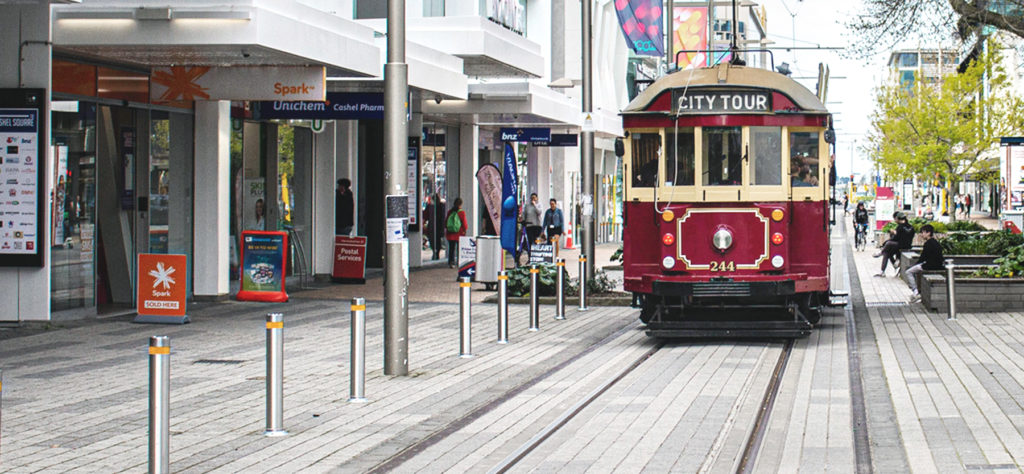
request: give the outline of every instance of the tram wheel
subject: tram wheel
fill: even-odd
[[[640,321],[648,325],[653,319],[658,309],[658,299],[652,295],[643,295],[641,301],[641,311],[639,317]]]
[[[810,293],[798,303],[798,309],[811,324],[818,324],[822,316],[821,307],[821,298],[819,293]]]

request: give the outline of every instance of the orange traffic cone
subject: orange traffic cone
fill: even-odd
[[[566,249],[573,249],[572,230],[572,225],[571,222],[566,231],[566,237],[564,241],[565,242],[563,248]]]

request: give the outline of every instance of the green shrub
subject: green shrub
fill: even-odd
[[[945,254],[954,255],[1003,255],[1012,249],[1024,245],[1024,234],[1014,234],[1006,229],[982,234],[978,233],[968,233],[964,232],[950,233],[939,240]]]
[[[968,220],[959,220],[950,223],[947,227],[949,231],[983,231],[987,229],[976,222]]]
[[[625,246],[621,245],[611,256],[609,261],[617,261],[624,264],[624,247]]]
[[[508,276],[508,292],[509,296],[524,296],[529,294],[530,290],[530,266],[521,266],[507,270]],[[556,289],[557,265],[550,263],[542,263],[537,265],[538,269],[538,282],[539,296],[550,296],[555,295]]]
[[[972,276],[979,277],[1007,278],[1020,277],[1024,276],[1024,246],[1018,244],[1018,246],[1008,249],[1007,253],[993,262],[999,266],[992,268],[987,268],[976,271]]]
[[[604,294],[612,292],[618,287],[618,281],[610,277],[606,272],[600,270],[595,273],[594,278],[587,280],[587,289],[588,295]],[[567,286],[567,295],[573,296],[578,295],[579,283],[579,279],[573,279]]]

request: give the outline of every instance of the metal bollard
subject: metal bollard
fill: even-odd
[[[530,297],[529,302],[530,306],[529,321],[529,331],[539,331],[539,325],[538,295],[539,289],[539,271],[536,265],[530,265]]]
[[[149,473],[155,474],[169,473],[169,403],[170,351],[169,338],[165,336],[151,336],[149,344]]]
[[[565,259],[560,257],[556,259],[556,270],[557,274],[556,279],[556,314],[554,319],[559,320],[565,320],[565,302],[564,298],[565,268]]]
[[[288,434],[283,427],[283,327],[283,313],[267,313],[266,318],[266,347],[267,351],[266,358],[266,429],[263,435],[271,437],[284,436]]]
[[[365,315],[366,306],[364,298],[359,297],[351,299],[351,323],[350,346],[350,396],[348,401],[354,403],[362,403],[368,401],[365,397]]]
[[[459,358],[473,358],[471,346],[471,283],[469,277],[463,277],[459,279],[460,295],[460,349]]]
[[[579,261],[579,300],[578,311],[587,311],[586,298],[586,267],[587,261],[586,256],[580,254]]]
[[[507,287],[508,277],[506,271],[500,271],[498,275],[498,337],[497,344],[508,344],[508,294]]]
[[[947,298],[948,320],[957,320],[957,315],[955,297],[955,286],[954,263],[953,259],[947,259],[945,262],[945,266],[947,270]]]

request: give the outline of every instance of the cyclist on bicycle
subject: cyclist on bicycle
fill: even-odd
[[[865,207],[863,202],[858,202],[854,215],[854,223],[856,239],[857,244],[863,239],[866,241],[867,230],[869,221],[869,215]]]

